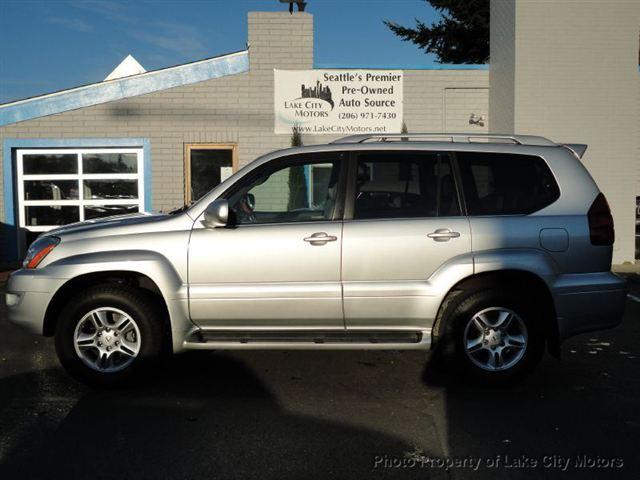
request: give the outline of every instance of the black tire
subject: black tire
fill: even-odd
[[[56,326],[55,337],[56,352],[63,367],[75,378],[85,383],[95,386],[115,386],[129,383],[143,372],[154,366],[160,359],[163,352],[163,323],[160,311],[156,306],[151,297],[142,290],[116,284],[106,284],[93,286],[73,297],[60,312]],[[77,325],[85,315],[96,308],[115,308],[127,314],[135,323],[139,331],[139,349],[134,359],[122,370],[110,372],[102,372],[92,368],[85,363],[76,352],[74,337]]]
[[[503,286],[491,288],[463,290],[457,291],[449,301],[445,304],[439,324],[438,354],[440,358],[453,366],[457,372],[479,384],[490,385],[510,384],[521,380],[535,369],[542,357],[545,347],[544,315],[540,305],[523,290]],[[466,344],[468,339],[467,326],[476,314],[496,307],[513,311],[524,325],[527,339],[523,354],[514,353],[520,349],[515,348],[505,351],[514,359],[519,358],[513,365],[501,370],[488,370],[476,365],[466,350]],[[493,355],[490,343],[483,346],[487,355]]]

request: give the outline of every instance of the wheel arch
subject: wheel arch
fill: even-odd
[[[544,330],[549,352],[558,358],[560,354],[560,346],[558,326],[553,298],[546,282],[537,274],[530,271],[515,268],[501,270],[485,271],[471,275],[460,280],[451,287],[444,296],[438,310],[432,331],[433,342],[435,346],[444,331],[444,317],[451,301],[464,289],[477,289],[495,287],[511,287],[520,283],[526,283],[528,290],[538,299],[543,310]]]
[[[172,341],[171,319],[168,306],[162,293],[156,282],[148,276],[140,272],[124,270],[107,270],[82,274],[68,280],[54,294],[46,309],[43,326],[43,336],[54,336],[59,314],[63,307],[79,292],[93,286],[108,284],[114,284],[123,285],[144,291],[151,298],[158,307],[162,317],[163,327],[165,334],[166,346],[170,348]]]

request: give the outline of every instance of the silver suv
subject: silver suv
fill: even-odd
[[[622,320],[627,284],[610,271],[614,237],[613,220],[605,198],[579,159],[587,146],[556,144],[542,137],[450,134],[407,134],[347,137],[327,145],[294,148],[267,154],[236,173],[194,204],[166,214],[138,214],[72,224],[45,233],[30,246],[22,269],[9,276],[6,298],[10,320],[44,336],[54,336],[60,361],[72,375],[90,383],[111,384],[128,380],[169,352],[235,349],[427,349],[438,347],[460,371],[483,382],[496,383],[517,379],[535,366],[546,348],[557,355],[561,341],[580,332],[613,327]]]

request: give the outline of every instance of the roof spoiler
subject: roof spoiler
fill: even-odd
[[[580,160],[583,156],[588,147],[588,145],[584,144],[561,144],[561,145],[569,150]]]

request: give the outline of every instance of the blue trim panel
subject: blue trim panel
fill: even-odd
[[[0,261],[5,261],[12,262],[18,260],[17,235],[15,216],[13,184],[14,180],[11,140],[5,140],[3,150],[3,180],[4,212],[5,216],[4,223],[8,226],[4,228],[7,232],[6,245],[6,251],[0,255]]]
[[[110,81],[90,85],[8,104],[0,107],[0,126],[95,105],[155,92],[178,86],[186,85],[234,74],[245,73],[249,71],[249,56],[247,51],[237,53],[208,60]]]
[[[3,146],[3,188],[5,217],[3,222],[8,226],[9,234],[7,240],[7,252],[0,253],[0,261],[12,262],[18,260],[18,242],[17,231],[18,227],[15,214],[14,188],[13,149],[42,148],[93,148],[110,147],[143,148],[143,162],[144,170],[143,175],[145,188],[143,204],[144,211],[152,212],[152,169],[151,144],[149,138],[103,138],[47,139],[41,138],[39,139],[5,139]]]
[[[330,64],[315,64],[314,69],[362,69],[391,70],[476,70],[489,71],[489,64],[443,64],[403,66],[375,65],[346,65]]]

